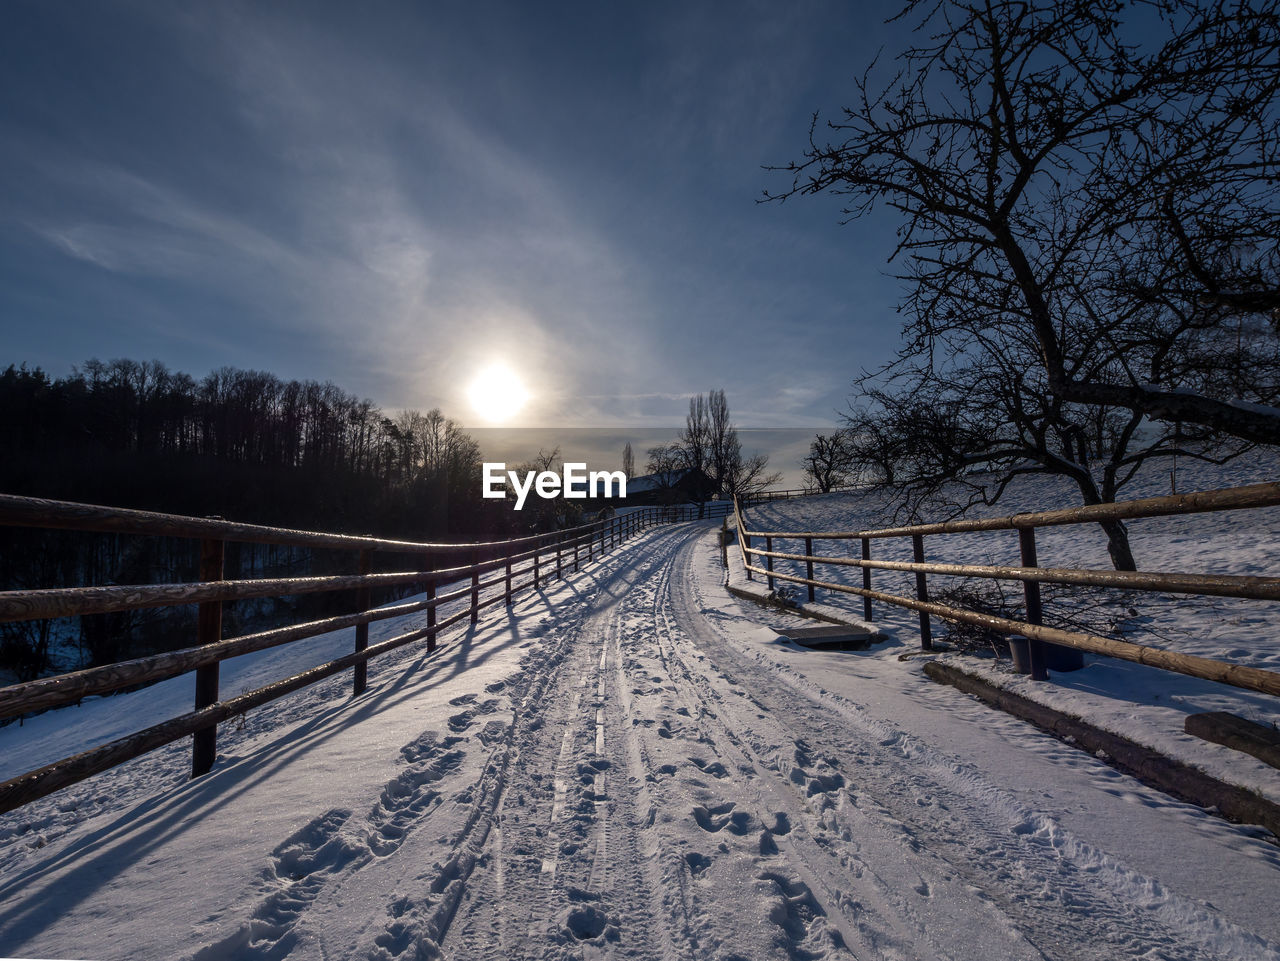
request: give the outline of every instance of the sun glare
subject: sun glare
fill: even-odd
[[[505,421],[518,413],[528,398],[527,392],[518,376],[504,365],[495,364],[488,367],[475,377],[468,389],[468,396],[474,410],[485,420],[491,422]]]

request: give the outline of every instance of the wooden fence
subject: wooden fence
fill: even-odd
[[[778,500],[786,500],[823,493],[836,493],[858,489],[858,485],[840,485],[833,488],[829,491],[825,492],[810,488],[780,489],[762,490],[743,495],[740,499],[741,503],[747,506],[758,503],[765,503]]]
[[[764,576],[771,591],[777,579],[807,585],[809,601],[814,601],[816,588],[864,597],[863,618],[872,621],[874,600],[918,611],[923,650],[933,649],[930,617],[977,626],[1006,636],[1024,636],[1030,640],[1030,673],[1035,680],[1047,680],[1046,654],[1059,654],[1053,646],[1114,657],[1280,696],[1280,673],[1141,645],[1096,635],[1044,626],[1039,584],[1052,583],[1154,592],[1280,600],[1280,578],[1272,577],[1038,567],[1035,530],[1042,527],[1275,506],[1280,503],[1280,483],[1264,483],[1242,487],[984,519],[964,519],[875,530],[835,532],[757,531],[746,527],[742,505],[735,503],[734,510],[742,561],[748,577]],[[930,601],[928,575],[1021,581],[1027,620],[1022,621]],[[1019,536],[1020,566],[956,564],[926,561],[924,537],[1015,529]],[[915,597],[875,590],[872,586],[873,569],[915,573]],[[912,562],[872,559],[872,540],[910,537],[914,553]],[[815,566],[861,567],[862,587],[814,579]],[[814,543],[860,540],[861,558],[815,555]],[[775,541],[804,541],[803,553],[774,550]],[[804,565],[804,576],[774,570],[778,560]],[[763,539],[764,549],[752,546]]]
[[[474,625],[482,609],[501,602],[509,606],[516,595],[588,562],[653,525],[724,515],[733,504],[641,508],[566,530],[495,542],[458,544],[424,543],[286,529],[0,494],[0,526],[159,536],[198,540],[201,546],[198,583],[62,588],[0,592],[0,623],[195,604],[198,611],[195,646],[0,688],[0,720],[64,705],[86,698],[195,671],[195,701],[193,711],[0,783],[0,814],[183,737],[193,736],[192,776],[204,775],[214,763],[218,723],[350,668],[355,696],[365,691],[369,659],[422,639],[429,653],[435,650],[438,633],[468,617]],[[219,665],[223,660],[347,628],[354,628],[352,653],[229,700],[219,700]],[[353,553],[355,572],[343,575],[225,580],[222,574],[227,542],[253,543]],[[354,612],[230,638],[222,638],[222,606],[225,602],[332,592],[352,592]],[[370,645],[369,623],[425,611],[427,626]],[[425,590],[425,599],[371,609],[371,590],[390,586]],[[375,552],[409,557],[417,568],[393,573],[370,573]],[[466,607],[440,620],[436,615],[441,605],[466,598]]]

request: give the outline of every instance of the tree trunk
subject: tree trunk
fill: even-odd
[[[1117,521],[1101,521],[1100,525],[1106,533],[1108,538],[1108,551],[1115,569],[1125,571],[1136,571],[1137,567],[1130,548],[1127,529],[1123,522]]]

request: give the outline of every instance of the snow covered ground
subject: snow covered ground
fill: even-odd
[[[263,707],[221,733],[219,762],[206,778],[187,781],[188,744],[173,745],[0,818],[0,956],[53,958],[506,958],[779,959],[1280,958],[1280,849],[1262,835],[1150,790],[1096,759],[923,677],[909,630],[868,652],[806,652],[778,637],[779,617],[725,593],[713,522],[656,528],[566,579],[448,633],[434,657],[415,647],[372,662],[369,691],[355,700],[341,677]],[[3,777],[187,707],[190,692],[182,679],[0,728]],[[225,670],[229,689],[284,670],[287,647]],[[347,633],[315,641],[311,655],[349,648]],[[375,633],[407,629],[387,621]]]
[[[1225,710],[1266,725],[1280,725],[1280,699],[1106,657],[1086,655],[1083,671],[1052,674],[1052,684],[1040,684],[1013,673],[1010,661],[982,660],[971,656],[939,658],[1023,696],[1071,713],[1280,803],[1280,771],[1246,755],[1183,733],[1186,714]],[[1045,584],[1046,607],[1091,605],[1094,623],[1134,643],[1280,671],[1280,613],[1271,601],[1111,591],[1078,592]],[[1280,541],[1280,507],[1254,510],[1139,519],[1127,522],[1132,548],[1140,570],[1276,576],[1274,557]],[[886,526],[885,504],[877,497],[855,493],[810,497],[751,508],[746,525],[753,530],[840,531]],[[1097,524],[1038,529],[1038,558],[1041,566],[1110,569],[1105,537]],[[1178,471],[1178,492],[1216,489],[1280,479],[1280,455],[1261,451],[1223,466],[1183,460]],[[1018,536],[1014,530],[925,537],[926,556],[933,560],[966,564],[1019,564]],[[995,507],[977,508],[966,517],[1004,516],[1079,503],[1078,492],[1062,478],[1022,478]],[[879,603],[873,607],[876,625],[909,646],[919,646],[918,613]],[[863,600],[854,595],[820,591],[813,608],[838,616],[862,618]],[[1127,499],[1170,494],[1169,473],[1152,470],[1139,475],[1123,495]],[[914,574],[874,571],[874,588],[914,597]],[[910,539],[873,540],[875,558],[911,561]],[[861,586],[861,568],[829,567],[814,572],[818,579]],[[861,542],[830,542],[819,552],[855,556]],[[930,589],[935,599],[939,590],[964,579],[930,576]],[[783,591],[803,602],[805,587],[778,582]],[[737,554],[732,553],[733,583],[746,586]],[[803,552],[802,541],[778,540],[774,549]],[[778,560],[776,570],[803,575],[803,565]],[[1018,582],[1005,582],[1003,592],[1017,603],[1022,593]],[[947,625],[933,621],[934,635],[942,635]]]

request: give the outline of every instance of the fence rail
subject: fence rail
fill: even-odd
[[[83,698],[196,672],[196,693],[193,711],[0,783],[0,814],[186,736],[193,736],[192,776],[204,775],[214,764],[217,724],[243,712],[351,668],[355,696],[366,689],[368,660],[423,639],[430,654],[441,631],[466,619],[476,624],[481,610],[561,577],[656,524],[719,516],[732,509],[731,504],[637,508],[566,530],[499,541],[457,544],[416,542],[296,530],[0,494],[0,526],[172,537],[199,541],[200,580],[192,583],[58,588],[0,592],[0,623],[196,604],[198,613],[195,643],[190,647],[0,688],[0,720],[65,705]],[[355,628],[352,653],[228,700],[219,700],[218,667],[224,660],[347,628]],[[225,545],[230,542],[355,552],[357,574],[223,580]],[[356,611],[230,638],[222,638],[222,604],[233,601],[333,592],[353,594]],[[425,611],[428,625],[370,645],[369,623]],[[373,609],[371,591],[389,587],[420,587],[427,598]],[[416,569],[372,574],[371,556],[377,552],[410,556]],[[440,620],[440,606],[464,599],[467,606]]]
[[[827,491],[821,491],[815,488],[805,488],[762,490],[747,493],[741,496],[742,502],[748,505],[779,500],[785,500],[822,493],[835,493],[859,489],[857,485],[842,485],[833,487]]]
[[[734,511],[742,563],[749,579],[763,575],[772,591],[777,580],[806,585],[812,602],[816,588],[864,597],[864,619],[871,621],[873,600],[919,612],[922,649],[933,649],[930,617],[981,627],[1005,635],[1029,638],[1030,672],[1035,680],[1047,680],[1046,658],[1058,648],[1110,656],[1274,695],[1280,695],[1280,673],[1043,625],[1039,584],[1047,583],[1280,601],[1280,578],[1175,572],[1139,572],[1039,567],[1034,532],[1041,527],[1268,507],[1280,504],[1280,483],[1273,483],[983,519],[968,519],[859,531],[756,531],[746,527],[742,505],[735,502]],[[1021,621],[930,600],[927,576],[934,575],[1020,581],[1023,585],[1026,619]],[[1022,562],[1017,566],[957,564],[925,561],[924,536],[1016,529]],[[915,573],[916,597],[872,589],[872,570]],[[914,556],[911,562],[872,559],[872,540],[910,537]],[[815,566],[860,567],[863,572],[863,587],[815,579]],[[815,554],[814,542],[861,541],[861,558]],[[805,541],[805,552],[774,550],[774,540]],[[805,576],[776,570],[775,560],[805,565]],[[763,538],[764,549],[752,545]]]

